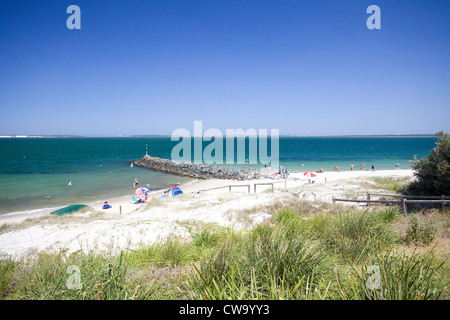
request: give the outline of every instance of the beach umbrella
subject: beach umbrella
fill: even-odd
[[[305,172],[304,175],[306,177],[316,177],[316,174],[315,174],[311,172]]]
[[[150,191],[149,189],[145,188],[138,188],[135,193],[137,195],[147,195]]]

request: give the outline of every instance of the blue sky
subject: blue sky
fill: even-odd
[[[3,0],[0,4],[0,134],[61,134],[95,136],[170,134],[177,128],[185,128],[193,132],[193,121],[203,120],[203,128],[234,129],[279,129],[282,135],[323,135],[435,133],[440,130],[450,132],[450,0],[417,1],[389,0],[318,0],[314,1],[274,0],[225,0],[83,1],[79,0],[31,1]],[[381,8],[381,30],[370,30],[366,27],[367,7],[373,3]],[[68,30],[66,8],[73,3],[81,8],[81,30]]]

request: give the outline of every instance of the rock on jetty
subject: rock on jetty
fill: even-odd
[[[140,159],[133,161],[133,164],[139,166],[148,168],[159,171],[196,178],[211,179],[249,180],[261,178],[260,174],[255,172],[249,173],[248,170],[240,169],[223,168],[223,167],[199,164],[194,164],[186,162],[179,162],[146,155]]]

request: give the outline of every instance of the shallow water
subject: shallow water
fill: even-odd
[[[170,158],[172,149],[178,142],[170,140],[170,136],[154,138],[42,138],[36,139],[28,138],[0,139],[0,214],[34,210],[41,208],[52,208],[75,203],[81,203],[134,194],[133,180],[137,178],[141,186],[156,190],[188,182],[191,178],[176,176],[130,165],[131,161],[142,157],[146,151],[146,143],[149,155],[164,158]],[[315,171],[321,168],[327,172],[339,165],[341,170],[349,170],[351,162],[358,169],[365,163],[365,169],[370,169],[373,162],[376,169],[395,169],[398,162],[400,169],[410,168],[409,162],[415,155],[419,158],[425,157],[435,145],[437,137],[280,137],[279,142],[279,164],[291,170],[306,171]],[[261,169],[263,165],[250,163],[225,165],[244,168]],[[210,143],[203,141],[203,149]],[[248,159],[248,143],[245,158]],[[271,154],[269,141],[269,154]]]

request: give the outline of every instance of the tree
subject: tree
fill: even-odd
[[[439,137],[435,147],[428,156],[419,160],[415,157],[411,164],[414,171],[414,174],[417,179],[407,187],[407,192],[416,194],[437,195],[450,195],[450,135],[441,131],[436,134]]]

